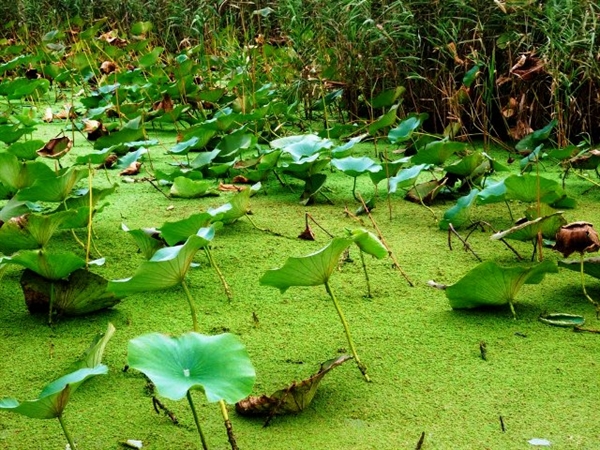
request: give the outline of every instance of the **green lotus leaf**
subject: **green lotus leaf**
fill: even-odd
[[[20,216],[25,214],[31,211],[35,205],[29,202],[18,201],[14,196],[0,209],[0,221],[5,223],[11,219],[11,218]]]
[[[37,151],[45,145],[45,142],[41,140],[31,140],[23,142],[17,142],[13,144],[7,148],[7,152],[15,155],[18,159],[23,160],[35,160],[38,156]]]
[[[281,268],[268,270],[260,279],[260,284],[272,286],[278,288],[283,294],[290,286],[315,286],[322,285],[329,280],[329,278],[337,266],[341,255],[354,241],[350,239],[340,238],[333,238],[326,247],[312,254],[302,257],[289,257]]]
[[[138,59],[138,66],[143,69],[146,69],[154,65],[159,62],[161,54],[163,53],[164,49],[163,47],[156,47],[151,51],[146,53]]]
[[[331,140],[321,138],[314,134],[310,134],[306,135],[302,135],[290,136],[274,140],[270,142],[271,147],[275,149],[280,149],[285,153],[289,153],[296,162],[307,157],[315,155],[322,150],[331,148],[334,144]]]
[[[145,139],[145,131],[141,121],[141,117],[133,119],[126,123],[122,129],[105,136],[103,136],[94,142],[94,150],[100,150],[112,147],[114,152],[118,153],[118,150],[122,147],[124,148],[124,143]]]
[[[371,107],[375,109],[390,107],[403,95],[406,90],[403,86],[398,86],[398,87],[386,90],[380,93],[372,99],[371,103]]]
[[[132,277],[120,280],[113,280],[109,282],[107,290],[120,298],[130,294],[168,289],[180,285],[183,281],[197,251],[208,244],[214,238],[214,227],[200,229],[196,234],[189,237],[183,245],[162,248],[155,252],[150,260],[143,262]]]
[[[317,153],[315,154],[301,159],[297,161],[287,162],[282,162],[281,166],[281,170],[286,174],[302,180],[305,180],[325,169],[329,164],[329,158],[320,158],[321,154]]]
[[[89,172],[87,168],[80,168],[72,167],[61,174],[53,178],[39,179],[33,183],[33,185],[20,191],[17,195],[18,200],[29,201],[62,202],[68,197],[75,186],[79,181],[87,176]]]
[[[183,142],[186,142],[186,144],[177,148],[170,149],[170,153],[174,153],[176,149],[178,154],[186,154],[191,150],[201,150],[207,145],[217,132],[214,128],[204,123],[202,123],[186,129],[182,136]]]
[[[458,162],[446,167],[445,169],[447,173],[453,174],[462,177],[469,177],[473,175],[481,175],[477,173],[477,169],[481,168],[481,165],[484,161],[484,157],[481,152],[475,152],[464,157]],[[483,167],[489,168],[489,163]]]
[[[115,306],[120,300],[112,293],[107,291],[108,281],[100,276],[84,269],[78,269],[69,274],[68,279],[51,281],[26,268],[21,277],[20,282],[28,309],[32,314],[39,313],[48,313],[51,304],[53,312],[67,316],[78,316],[87,314]]]
[[[566,224],[566,220],[562,215],[562,211],[559,211],[547,216],[544,216],[529,220],[514,226],[507,230],[496,233],[490,237],[492,240],[509,239],[524,241],[533,241],[538,235],[541,231],[544,238],[548,239],[553,239],[556,233],[561,226]],[[549,235],[544,235],[543,231],[544,229],[549,230],[554,229],[554,232]]]
[[[395,177],[402,168],[405,163],[404,159],[400,159],[395,161],[385,162],[381,163],[382,169],[379,171],[374,173],[370,171],[369,176],[373,184],[376,185],[386,178],[390,178]]]
[[[133,163],[138,161],[142,156],[148,152],[148,151],[145,147],[141,147],[135,151],[129,152],[122,157],[118,159],[118,164],[117,162],[116,168],[122,170],[127,168]]]
[[[219,221],[225,224],[230,224],[249,213],[250,205],[250,197],[262,187],[260,182],[251,186],[250,189],[245,189],[235,194],[230,202],[216,209],[208,209],[207,212],[216,218],[212,221]]]
[[[213,222],[221,220],[225,212],[221,212],[214,215],[208,212],[201,212],[203,213],[194,214],[185,219],[173,222],[166,222],[158,229],[162,238],[166,241],[167,245],[173,246],[185,241],[188,237],[197,233],[199,229],[207,227]]]
[[[214,336],[208,336],[193,332],[189,332],[179,337],[171,337],[156,333],[140,336],[128,341],[128,362],[129,366],[142,372],[152,381],[160,395],[173,400],[180,400],[191,390],[200,390],[204,392],[209,402],[225,401],[229,403],[235,403],[248,395],[252,390],[255,379],[255,372],[245,347],[237,336],[227,333]]]
[[[352,177],[357,177],[362,174],[367,172],[374,173],[378,172],[382,170],[382,166],[371,159],[367,157],[348,157],[340,159],[332,159],[331,163],[335,168]]]
[[[544,314],[539,316],[538,319],[542,322],[549,325],[568,328],[584,326],[585,322],[585,318],[583,316],[570,314],[558,313],[553,313],[551,314]]]
[[[470,214],[470,209],[473,205],[479,193],[479,189],[472,189],[469,194],[458,199],[456,204],[444,213],[444,217],[439,224],[440,229],[448,231],[450,223],[456,230],[469,222]]]
[[[584,259],[584,273],[591,276],[595,278],[600,278],[600,257],[592,257]],[[579,259],[575,260],[561,260],[557,263],[560,267],[579,272],[581,268]]]
[[[395,193],[398,188],[407,189],[413,186],[421,172],[424,170],[426,170],[428,165],[424,164],[420,164],[412,167],[401,170],[397,175],[390,178],[389,183],[389,193]]]
[[[0,252],[9,253],[9,254],[22,249],[34,249],[43,247],[47,244],[54,233],[61,225],[64,222],[76,215],[76,211],[64,211],[45,215],[32,213],[14,217],[7,221],[0,229]]]
[[[352,148],[354,147],[354,145],[362,141],[368,134],[362,134],[353,138],[352,138],[347,142],[341,145],[335,147],[331,149],[331,157],[339,159],[344,158],[350,156]]]
[[[122,230],[128,233],[133,238],[145,259],[149,260],[154,254],[158,250],[164,246],[164,242],[160,239],[158,230],[151,228],[130,230],[125,224],[121,225]],[[189,234],[184,240],[192,234],[196,233],[200,227],[193,232]],[[174,245],[173,243],[168,245]]]
[[[527,203],[538,203],[538,198],[541,203],[553,204],[558,207],[569,207],[569,202],[565,202],[566,199],[574,201],[568,198],[560,185],[557,181],[548,179],[534,174],[525,174],[521,175],[512,175],[503,180],[506,187],[506,198],[518,200]]]
[[[215,148],[221,151],[219,155],[219,161],[229,161],[243,149],[247,149],[252,147],[257,143],[257,138],[254,133],[249,133],[243,128],[241,128],[223,137]]]
[[[527,135],[516,144],[515,148],[519,151],[532,151],[541,143],[549,138],[551,133],[553,129],[559,122],[555,119],[547,125],[541,129]]]
[[[328,93],[321,98],[314,101],[310,107],[311,110],[316,111],[324,111],[325,107],[330,105],[343,95],[344,89],[338,89]]]
[[[76,270],[84,267],[87,263],[83,259],[70,252],[66,252],[45,250],[22,250],[11,257],[10,262],[24,267],[49,280],[59,280],[64,278]]]
[[[71,396],[82,383],[93,376],[109,373],[106,365],[99,365],[93,368],[83,368],[62,377],[47,385],[36,400],[26,401],[20,403],[16,400],[11,398],[5,398],[0,401],[0,409],[18,413],[31,418],[46,419],[57,418],[61,416]]]
[[[462,82],[465,87],[469,88],[476,79],[480,72],[481,67],[479,65],[475,65],[468,71],[466,73],[463,78]]]
[[[8,153],[0,153],[0,183],[14,191],[22,189],[32,185],[38,181],[54,178],[55,174],[47,165],[41,162],[31,162],[21,163],[15,155]]]
[[[359,248],[362,251],[379,259],[386,258],[389,254],[389,252],[378,237],[374,234],[364,229],[357,229],[353,230],[348,230],[350,237]]]
[[[101,364],[105,349],[106,346],[114,334],[116,330],[113,324],[109,322],[107,326],[106,332],[98,334],[93,340],[89,348],[84,353],[81,358],[74,363],[71,367],[71,371],[73,371],[84,368],[94,368]]]
[[[90,164],[104,164],[109,156],[113,153],[113,147],[108,147],[101,150],[96,151],[92,151],[85,155],[78,156],[76,159],[76,164],[81,164],[85,165]]]
[[[397,111],[398,105],[396,104],[391,107],[389,111],[370,124],[368,127],[368,133],[373,137],[378,131],[387,127],[391,127],[396,122],[397,118]]]
[[[17,125],[8,124],[6,125],[0,125],[0,141],[5,143],[8,145],[12,144],[19,140],[22,136],[28,133],[32,133],[34,130],[34,128],[24,128]],[[0,84],[0,92],[4,85],[5,84]],[[2,95],[1,91],[0,94]]]
[[[177,154],[186,154],[199,142],[199,138],[197,136],[193,136],[185,141],[178,142],[174,147],[170,149],[168,153]]]
[[[218,192],[214,188],[214,182],[210,180],[192,180],[185,177],[176,177],[170,191],[170,195],[175,198],[199,198],[207,196],[219,196]]]
[[[512,306],[519,291],[524,284],[539,284],[543,279],[546,273],[558,273],[557,264],[549,260],[531,266],[503,267],[492,261],[481,263],[469,272],[458,282],[446,288],[445,292],[453,309],[469,309],[487,305],[498,306],[508,304]]]
[[[441,165],[451,156],[457,152],[464,151],[466,147],[464,143],[444,139],[429,143],[422,149],[418,151],[416,155],[413,156],[411,160],[413,164],[428,164]]]
[[[201,169],[205,167],[210,165],[216,157],[220,154],[220,150],[217,149],[209,152],[200,152],[196,158],[190,163],[190,167],[194,169]]]
[[[506,192],[507,190],[503,180],[495,182],[489,184],[482,190],[478,193],[477,198],[477,203],[482,205],[506,201]]]
[[[417,115],[412,115],[404,119],[399,123],[397,127],[393,128],[388,134],[388,139],[392,144],[396,144],[408,141],[412,137],[413,133],[417,130],[428,117],[428,114],[425,113]]]

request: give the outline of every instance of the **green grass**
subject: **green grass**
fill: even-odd
[[[310,408],[298,415],[275,418],[265,430],[260,419],[249,419],[230,413],[241,449],[385,449],[414,448],[422,432],[426,433],[424,449],[490,448],[499,449],[527,448],[529,438],[548,438],[556,449],[595,448],[600,435],[596,427],[600,340],[596,335],[547,326],[536,320],[542,311],[584,314],[590,327],[599,328],[591,305],[583,298],[577,273],[562,270],[539,285],[525,286],[518,297],[516,322],[507,308],[452,312],[443,293],[425,285],[429,279],[452,284],[478,263],[454,241],[454,251],[448,249],[446,233],[440,231],[430,212],[395,195],[392,200],[393,218],[390,222],[383,196],[373,214],[398,260],[416,286],[411,289],[389,260],[367,260],[374,299],[365,299],[366,288],[357,252],[330,280],[341,301],[363,362],[368,366],[373,383],[366,384],[352,362],[339,367],[325,378]],[[258,278],[269,268],[281,266],[288,256],[301,256],[323,247],[329,238],[316,227],[317,243],[295,238],[304,228],[304,214],[309,211],[324,228],[336,235],[358,224],[344,215],[344,204],[355,210],[350,177],[332,173],[328,185],[334,206],[324,202],[306,208],[297,204],[300,187],[292,194],[271,177],[264,191],[251,199],[254,222],[286,236],[280,237],[256,230],[245,218],[219,231],[213,245],[214,255],[233,290],[234,300],[229,304],[217,277],[200,254],[196,259],[202,265],[189,273],[189,285],[196,299],[201,331],[210,335],[227,331],[238,334],[246,345],[257,372],[256,393],[268,393],[317,372],[320,363],[348,349],[343,330],[324,288],[291,288],[283,296],[275,289],[258,285]],[[28,315],[18,281],[21,271],[10,267],[0,285],[0,396],[34,399],[45,384],[59,376],[87,347],[93,336],[112,322],[118,330],[106,349],[104,361],[110,368],[110,375],[96,378],[80,388],[65,411],[65,419],[81,449],[117,449],[120,441],[140,438],[149,449],[198,449],[198,440],[188,403],[162,400],[181,422],[177,426],[155,413],[141,373],[125,370],[127,341],[133,337],[155,331],[178,335],[191,329],[191,319],[182,289],[130,296],[112,310],[80,318],[63,318],[49,328],[44,317]],[[147,183],[123,184],[95,220],[96,245],[108,263],[97,271],[110,278],[130,277],[142,259],[130,237],[119,229],[123,221],[131,228],[156,226],[226,202],[230,195],[191,201],[164,198]],[[64,439],[56,421],[40,421],[0,412],[0,447],[9,449],[64,448]],[[600,224],[599,189],[581,195],[590,185],[571,175],[566,188],[581,204],[565,214],[569,221],[586,220]],[[210,448],[229,448],[217,404],[209,404],[196,392],[197,407]],[[486,233],[476,232],[468,239],[482,259],[514,264],[514,255]],[[488,220],[498,229],[510,226],[505,206],[477,206],[472,218]],[[162,146],[149,149],[158,168],[172,159],[162,154],[174,141],[174,133],[158,133]],[[54,237],[53,246],[77,249],[69,232]],[[358,190],[367,196],[373,191],[368,179],[360,177]],[[599,282],[588,279],[588,290],[593,298],[600,298]],[[58,126],[41,126],[39,134],[47,138],[58,133]],[[89,149],[79,135],[71,159]],[[448,200],[433,207],[439,218],[452,203]],[[514,246],[527,256],[531,245],[516,242]],[[107,184],[104,173],[97,170],[94,183]],[[488,361],[481,359],[480,342],[486,342]],[[545,257],[557,260],[559,255],[545,249]],[[556,168],[548,164],[552,177],[559,176]],[[370,146],[362,146],[364,153],[372,155]],[[513,204],[516,216],[522,208]]]

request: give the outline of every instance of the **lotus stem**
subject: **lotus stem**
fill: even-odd
[[[54,302],[55,296],[55,287],[54,282],[51,282],[50,287],[50,298],[49,307],[48,324],[52,326],[52,310]]]
[[[595,307],[596,311],[596,317],[598,318],[600,314],[600,305],[589,296],[586,289],[585,285],[584,266],[584,258],[583,253],[581,253],[580,258],[580,270],[582,289],[585,296]]]
[[[88,234],[87,236],[86,251],[86,270],[90,269],[89,268],[90,252],[92,236],[92,231],[93,209],[93,196],[92,169],[91,162],[88,161],[88,166],[89,170],[88,175],[89,202],[88,228],[87,230]]]
[[[358,201],[359,201],[358,197],[356,195],[356,191],[357,177],[353,177],[353,181],[352,194],[354,199]]]
[[[185,280],[182,280],[181,284],[186,294],[188,301],[192,318],[193,324],[193,329],[195,332],[199,332],[199,328],[198,324],[196,308],[195,307],[193,297],[192,297],[189,289]]]
[[[336,297],[331,289],[328,280],[324,284],[327,292],[331,298],[333,302],[337,312],[342,322],[349,345],[354,358],[360,371],[364,377],[367,382],[371,381],[370,377],[367,374],[367,367],[361,362],[356,350],[350,331],[349,326],[347,322],[339,304]]]
[[[208,448],[204,434],[201,427],[195,407],[193,403],[193,402],[190,391],[188,389],[186,396],[188,400],[193,415],[197,430],[199,434],[203,450],[208,450]]]
[[[233,298],[232,292],[230,287],[224,277],[222,273],[216,263],[208,246],[204,248],[207,257],[211,265],[215,270],[222,284],[228,299],[231,302]]]
[[[372,298],[370,283],[370,281],[365,261],[363,251],[359,250],[362,266],[364,271],[367,288],[367,296],[368,298]]]
[[[58,419],[64,434],[66,438],[71,450],[75,450],[76,448],[73,440],[71,436],[66,427],[61,414],[61,415],[58,416]]]
[[[232,450],[239,450],[233,431],[232,425],[228,415],[227,407],[224,401],[220,399],[219,403],[227,432],[229,442]]]

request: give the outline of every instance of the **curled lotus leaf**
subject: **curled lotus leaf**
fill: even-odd
[[[585,222],[573,222],[560,228],[556,235],[556,243],[553,249],[562,253],[565,258],[575,252],[582,254],[585,252],[597,252],[600,248],[600,240],[598,234],[591,223]]]

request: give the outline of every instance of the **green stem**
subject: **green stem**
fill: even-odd
[[[352,194],[354,199],[358,201],[358,199],[356,195],[356,191],[357,177],[353,177],[353,183]]]
[[[191,395],[190,391],[188,389],[186,396],[188,400],[194,419],[200,438],[203,450],[208,450],[208,448],[205,437],[202,430],[198,417]]]
[[[195,308],[194,301],[192,297],[186,282],[184,279],[181,283],[181,284],[186,294],[188,301],[192,318],[193,324],[193,329],[195,332],[199,332],[199,329],[197,317],[197,313]]]
[[[359,358],[353,341],[351,335],[348,323],[347,322],[339,304],[327,280],[324,284],[327,292],[333,301],[334,305],[343,325],[350,348],[359,369],[367,382],[371,381],[370,377],[367,374],[367,367],[361,362]]]
[[[362,250],[359,250],[361,261],[365,276],[367,287],[367,296],[368,298],[372,298],[371,291],[369,275],[368,274],[366,265],[363,252]]]
[[[600,305],[589,296],[586,290],[585,284],[584,269],[584,258],[583,253],[581,253],[580,260],[580,270],[582,289],[585,296],[595,307],[596,308],[596,312],[597,318],[600,314]]]
[[[204,249],[207,257],[211,265],[215,270],[222,284],[228,299],[231,302],[233,298],[232,292],[230,287],[224,277],[222,273],[216,263],[209,248],[205,247]]]
[[[227,407],[224,401],[220,399],[219,403],[224,422],[227,432],[229,442],[232,450],[239,450],[233,431],[232,425],[229,419]]]
[[[71,450],[75,450],[76,448],[73,440],[65,425],[61,413],[58,417],[58,419],[64,434],[66,438],[71,449]]]
[[[55,287],[54,282],[51,282],[50,287],[50,298],[49,307],[48,324],[52,326],[52,313],[55,296]]]

